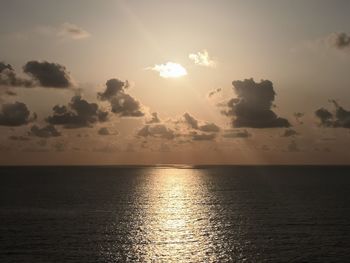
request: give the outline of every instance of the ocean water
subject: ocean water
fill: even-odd
[[[213,167],[176,167],[44,167],[0,168],[0,262],[178,262],[350,262],[350,167],[319,167],[287,166],[263,167],[259,166]]]

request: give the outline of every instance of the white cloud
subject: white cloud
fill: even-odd
[[[172,62],[166,62],[168,63],[157,65],[153,66],[155,67],[148,68],[146,69],[150,69],[159,72],[159,75],[164,78],[176,78],[181,77],[187,75],[187,70],[180,64]]]
[[[215,67],[216,65],[216,63],[210,58],[209,54],[206,50],[202,50],[204,51],[202,52],[193,53],[189,54],[189,59],[191,60],[197,65],[209,67]]]

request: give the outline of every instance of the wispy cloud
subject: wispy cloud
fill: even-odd
[[[63,23],[58,30],[58,35],[60,36],[69,37],[75,40],[84,39],[90,37],[91,35],[89,32],[78,26],[74,24],[68,23]]]
[[[213,90],[208,93],[207,97],[210,98],[219,93],[222,91],[222,88],[217,88]]]
[[[215,61],[211,59],[207,50],[203,50],[202,52],[193,53],[189,54],[189,59],[193,61],[196,65],[208,67],[215,67],[216,65]]]
[[[328,43],[333,47],[339,49],[349,49],[350,47],[350,35],[346,33],[342,32],[335,32],[337,33],[333,33],[327,37]]]
[[[85,39],[91,37],[91,35],[88,31],[77,25],[67,22],[62,24],[54,26],[50,25],[39,25],[27,31],[17,32],[10,35],[17,40],[26,40],[32,38],[44,37],[57,38],[65,39],[80,40]]]

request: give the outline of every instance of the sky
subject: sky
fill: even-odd
[[[83,0],[68,1],[38,0],[27,1],[11,0],[0,0],[0,165],[167,164],[349,164],[350,130],[350,30],[350,1],[340,0],[329,1],[317,0],[302,1],[266,0],[231,1],[187,0],[167,1],[107,0],[103,1]]]

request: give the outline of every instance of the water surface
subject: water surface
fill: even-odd
[[[178,167],[45,167],[0,168],[0,262],[230,262],[350,262],[350,167],[287,167],[198,167],[194,168]]]

